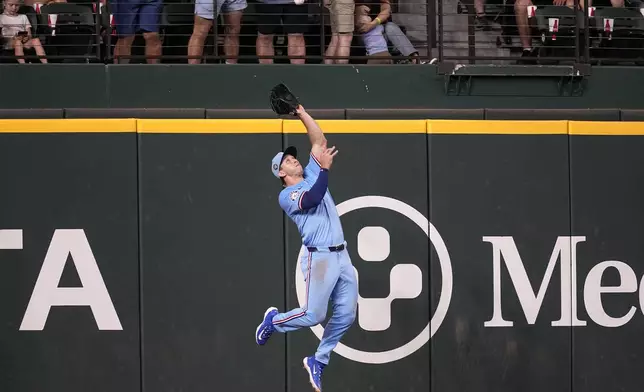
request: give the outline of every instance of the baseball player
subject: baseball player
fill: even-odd
[[[283,188],[279,195],[279,205],[297,226],[307,251],[299,261],[305,279],[306,291],[306,304],[282,314],[275,307],[269,307],[256,331],[256,343],[263,346],[274,332],[288,332],[322,323],[326,317],[328,301],[333,301],[333,313],[326,326],[322,338],[315,354],[304,358],[303,363],[315,392],[321,392],[321,379],[323,370],[329,362],[331,352],[355,320],[358,294],[357,278],[347,250],[340,219],[333,200],[327,188],[330,167],[338,151],[333,147],[327,149],[327,141],[317,122],[298,104],[295,113],[305,126],[312,146],[307,166],[303,168],[297,157],[297,150],[292,146],[276,154],[272,161],[272,173],[282,181]]]

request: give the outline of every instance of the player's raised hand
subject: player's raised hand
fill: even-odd
[[[330,169],[331,166],[334,158],[336,156],[338,152],[339,151],[335,149],[335,146],[325,149],[320,153],[319,160],[321,167],[326,169]]]

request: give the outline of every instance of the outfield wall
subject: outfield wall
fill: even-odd
[[[644,216],[644,122],[388,120],[319,120],[320,125],[339,152],[330,174],[330,190],[341,213],[348,249],[360,277],[358,319],[335,352],[324,378],[325,391],[417,392],[612,391],[640,392],[644,353],[643,228]],[[61,120],[0,120],[0,266],[0,390],[6,392],[310,391],[301,359],[315,350],[321,327],[274,336],[266,347],[257,347],[252,337],[265,309],[272,304],[283,310],[298,306],[302,288],[296,265],[301,243],[294,225],[283,216],[276,199],[281,185],[270,173],[270,158],[287,145],[295,144],[305,154],[309,147],[304,128],[294,119],[212,120],[65,119]]]

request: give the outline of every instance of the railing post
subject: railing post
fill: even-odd
[[[476,35],[475,25],[476,21],[475,19],[476,11],[474,1],[470,4],[469,2],[466,4],[468,25],[467,27],[468,43],[468,55],[470,64],[475,64],[476,62],[475,56],[476,56]]]
[[[215,57],[215,62],[219,60],[218,41],[218,22],[219,14],[217,6],[217,0],[212,0],[213,4],[213,38],[214,42],[213,45],[214,47],[213,54]],[[200,0],[195,0],[198,1]]]
[[[101,6],[100,1],[97,0],[95,3],[96,9],[94,13],[96,32],[95,42],[96,48],[96,57],[98,61],[102,61],[101,50],[101,34],[102,10]]]
[[[112,19],[111,15],[113,11],[113,3],[120,0],[106,0],[105,4],[108,12],[109,12],[108,17],[108,24],[106,34],[106,59],[107,63],[113,63],[112,40],[113,29],[112,24]]]
[[[427,41],[427,53],[428,59],[432,59],[432,50],[436,45],[436,33],[435,35],[436,25],[435,21],[436,15],[436,0],[426,0],[426,19]]]
[[[437,0],[438,4],[438,46],[438,57],[439,63],[442,63],[444,59],[444,29],[443,6],[443,0]]]
[[[574,0],[575,16],[575,43],[574,47],[575,53],[575,63],[579,63],[580,61],[580,49],[579,47],[580,43],[579,14],[580,13],[579,0]],[[580,12],[584,12],[583,10]]]
[[[583,63],[586,64],[590,62],[589,47],[590,43],[589,34],[590,36],[589,30],[589,26],[590,20],[589,15],[590,9],[590,5],[585,4],[584,17],[584,22],[585,20],[584,27],[584,56]]]
[[[321,61],[322,65],[324,63],[325,53],[325,27],[324,14],[325,16],[324,9],[324,0],[319,0],[319,9],[320,13],[319,17],[320,23],[320,49]]]

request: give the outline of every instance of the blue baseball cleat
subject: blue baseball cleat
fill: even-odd
[[[268,340],[274,331],[274,327],[272,322],[272,318],[278,313],[277,307],[271,307],[266,310],[262,323],[257,327],[256,332],[256,341],[258,345],[264,345]]]
[[[303,364],[309,375],[309,380],[315,391],[320,392],[322,391],[321,380],[323,370],[325,365],[317,361],[314,356],[309,357],[305,357],[303,360]]]

